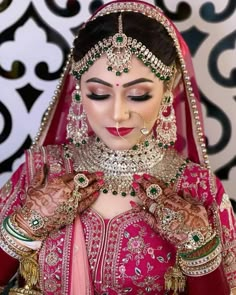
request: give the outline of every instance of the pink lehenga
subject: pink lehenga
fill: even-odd
[[[139,214],[131,209],[109,220],[102,218],[95,210],[90,208],[76,218],[73,224],[65,227],[50,235],[45,241],[39,253],[38,259],[40,268],[40,288],[43,294],[51,295],[56,294],[105,294],[167,294],[164,288],[164,275],[169,266],[175,265],[176,248],[152,230]],[[210,221],[220,237],[223,245],[223,267],[231,288],[236,287],[236,257],[235,220],[229,199],[220,182],[212,173],[209,166],[204,139],[204,133],[198,92],[189,51],[183,39],[171,21],[164,16],[161,10],[149,4],[138,1],[115,1],[100,8],[90,19],[115,11],[132,11],[143,13],[156,19],[163,24],[174,40],[181,68],[182,76],[175,89],[175,100],[174,104],[177,122],[177,140],[175,146],[166,155],[160,164],[160,175],[155,175],[173,184],[174,190],[180,194],[188,194],[197,202],[201,202],[207,209]],[[74,79],[70,76],[71,58],[69,58],[55,95],[45,115],[37,137],[32,148],[25,153],[26,161],[13,175],[0,192],[0,222],[24,203],[26,189],[38,169],[46,163],[50,169],[49,177],[53,178],[74,170],[74,160],[70,153],[71,145],[66,139],[66,132],[67,116],[71,101],[71,95],[75,88]],[[1,250],[0,254],[2,263],[11,264],[16,269],[18,265]],[[209,284],[218,284],[214,281],[214,274],[209,274],[208,279]],[[11,274],[3,276],[0,270],[0,282],[9,279]],[[188,290],[186,294],[195,294],[193,290]],[[203,278],[203,287],[206,282]],[[226,286],[226,295],[228,290]]]

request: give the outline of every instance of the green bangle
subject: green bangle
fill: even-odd
[[[9,220],[9,216],[8,216],[4,219],[3,224],[4,229],[7,231],[8,235],[9,234],[15,238],[20,240],[23,241],[27,242],[31,242],[34,241],[30,238],[24,235],[19,232],[10,224]]]

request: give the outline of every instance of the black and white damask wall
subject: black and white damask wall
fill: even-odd
[[[30,146],[32,140],[37,132],[42,116],[51,98],[75,33],[77,29],[97,7],[109,1],[43,0],[25,0],[21,1],[3,0],[0,3],[0,187],[6,181],[23,160],[23,151]],[[157,0],[148,2],[154,3],[161,7],[174,22],[182,33],[190,48],[192,54],[198,82],[201,93],[210,158],[212,167],[216,174],[220,177],[230,196],[236,200],[236,91],[236,0],[200,0],[196,1],[186,0]]]

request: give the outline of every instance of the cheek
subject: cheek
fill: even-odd
[[[144,117],[145,121],[152,123],[150,124],[154,123],[158,116],[160,108],[161,101],[154,101],[150,103],[146,106],[146,107],[142,109],[141,113],[143,114],[142,116]]]

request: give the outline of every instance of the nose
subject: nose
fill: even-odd
[[[115,122],[121,122],[129,119],[130,115],[130,112],[128,108],[127,102],[121,97],[116,97],[114,101],[113,110],[113,118]]]

